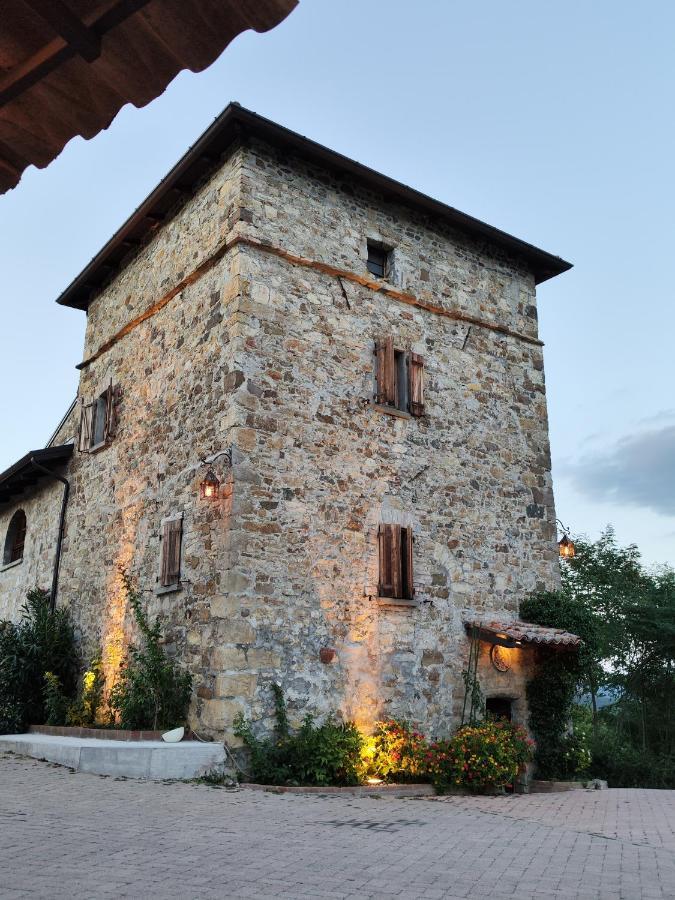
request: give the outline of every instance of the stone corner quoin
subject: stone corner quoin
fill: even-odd
[[[384,196],[373,186],[252,134],[236,142],[137,248],[131,250],[90,302],[77,403],[51,443],[75,442],[75,452],[60,472],[70,480],[58,589],[59,602],[70,606],[87,653],[102,647],[106,672],[112,679],[134,628],[120,588],[118,567],[127,568],[142,590],[152,616],[161,615],[169,648],[196,677],[190,724],[200,732],[232,738],[232,718],[242,711],[263,729],[271,725],[271,680],[282,683],[292,719],[338,711],[366,728],[382,716],[412,719],[431,735],[447,734],[460,720],[469,647],[465,616],[515,619],[520,599],[533,590],[557,586],[558,569],[542,349],[537,333],[535,275],[526,259],[409,204]],[[44,478],[0,505],[0,539],[4,541],[15,510],[25,510],[27,526],[22,562],[0,570],[0,616],[16,618],[26,590],[51,583],[63,487]],[[492,665],[488,644],[481,644],[478,671],[484,695],[512,701],[513,720],[526,722],[525,684],[537,662],[532,648],[504,649],[506,672]],[[209,466],[220,483],[217,501],[200,498],[200,485]],[[368,263],[369,245],[387,256],[385,276],[374,275]],[[96,441],[96,416],[107,416],[104,442]],[[409,379],[413,366],[423,367],[423,388]],[[383,366],[391,364],[393,381],[382,387]],[[170,569],[175,581],[161,589]]]

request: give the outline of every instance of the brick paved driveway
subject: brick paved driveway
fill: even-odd
[[[274,897],[443,898],[623,898],[627,900],[675,898],[675,792],[624,790],[491,798],[387,799],[284,795],[245,791],[231,792],[199,785],[122,781],[80,774],[31,760],[2,756],[0,760],[0,897],[89,898],[109,897],[250,898]]]

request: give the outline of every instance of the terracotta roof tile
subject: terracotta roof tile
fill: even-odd
[[[547,627],[518,620],[507,621],[503,620],[480,620],[476,618],[466,619],[464,624],[468,630],[472,628],[479,628],[484,632],[489,632],[496,635],[504,635],[508,638],[523,643],[569,647],[577,647],[583,642],[579,636],[561,629]]]

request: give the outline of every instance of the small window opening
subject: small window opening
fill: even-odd
[[[7,532],[3,556],[3,564],[7,565],[14,562],[17,562],[23,558],[25,543],[27,523],[25,512],[22,510],[17,510],[10,521]]]
[[[408,354],[403,351],[395,350],[394,354],[396,381],[396,390],[395,407],[402,411],[408,411]]]
[[[386,250],[381,246],[369,241],[367,245],[367,268],[369,272],[377,277],[383,278],[387,277],[390,266],[390,260],[391,252]]]
[[[486,699],[486,718],[494,720],[501,720],[512,721],[512,700],[508,698],[494,697]]]

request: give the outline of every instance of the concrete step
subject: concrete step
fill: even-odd
[[[214,770],[223,772],[226,753],[222,744],[193,741],[184,741],[172,744],[159,741],[127,741],[64,737],[32,733],[13,735],[0,735],[0,750],[45,760],[62,765],[84,773],[155,780],[195,778]]]

